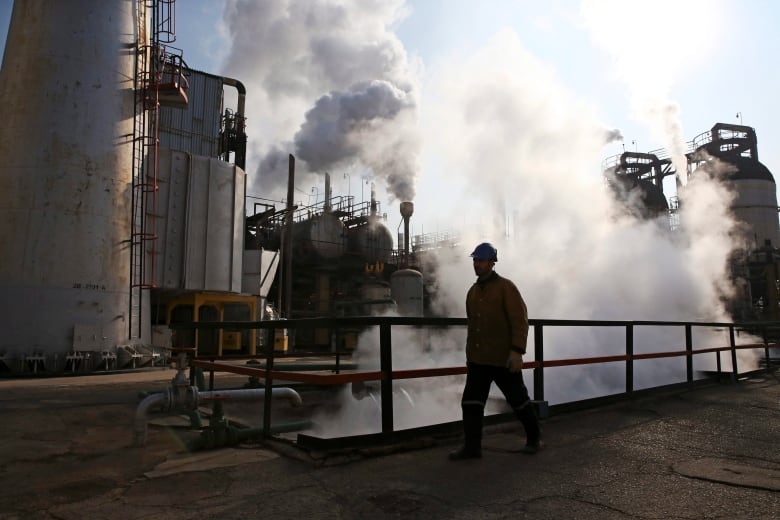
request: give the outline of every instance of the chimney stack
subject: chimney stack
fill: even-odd
[[[403,218],[404,228],[404,236],[403,259],[403,266],[408,268],[409,250],[409,237],[410,231],[409,222],[414,210],[414,206],[413,202],[400,202],[400,212]]]

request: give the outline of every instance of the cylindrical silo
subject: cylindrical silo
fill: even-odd
[[[15,0],[0,76],[0,98],[3,102],[3,122],[0,126],[0,229],[4,253],[0,257],[0,314],[4,326],[0,335],[0,351],[21,354],[35,351],[50,355],[68,352],[76,346],[83,350],[100,350],[127,341],[129,333],[129,294],[132,157],[134,128],[134,71],[136,48],[135,10],[140,4],[134,0],[70,0],[66,2],[43,0]]]
[[[398,314],[402,316],[422,317],[424,313],[423,291],[423,276],[419,271],[412,269],[401,269],[392,273],[390,281],[392,297],[395,301],[397,305]]]
[[[732,210],[737,218],[747,225],[747,239],[753,243],[755,247],[763,247],[768,239],[773,247],[780,247],[780,225],[778,221],[778,212],[775,180],[767,167],[755,159],[739,156],[721,157],[722,162],[730,164],[733,168],[727,176],[732,185],[735,197],[732,203]]]

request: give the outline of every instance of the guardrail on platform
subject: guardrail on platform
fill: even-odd
[[[567,320],[532,319],[534,360],[524,364],[524,368],[533,370],[532,394],[535,401],[544,401],[544,383],[545,369],[556,367],[621,362],[625,362],[625,393],[620,395],[631,395],[634,391],[634,363],[639,360],[665,358],[686,357],[686,383],[694,383],[693,356],[710,353],[716,354],[717,372],[722,373],[721,353],[729,352],[731,364],[731,378],[735,380],[739,377],[737,351],[745,349],[763,349],[767,367],[771,367],[769,349],[776,344],[767,340],[780,330],[780,322],[749,322],[743,323],[713,322],[620,321]],[[213,385],[213,371],[243,374],[265,380],[264,432],[271,432],[271,390],[274,379],[321,385],[340,385],[357,382],[380,381],[381,431],[385,435],[394,432],[392,383],[396,380],[466,374],[466,366],[402,370],[392,370],[392,326],[407,326],[429,328],[466,327],[466,318],[363,317],[355,318],[315,318],[245,322],[203,322],[174,325],[173,329],[213,329],[228,328],[232,330],[253,329],[293,329],[300,328],[379,327],[380,369],[376,371],[356,371],[328,374],[318,374],[302,371],[286,371],[274,370],[275,353],[272,339],[266,347],[264,369],[226,363],[211,356],[207,359],[194,359],[189,365],[211,372]],[[544,356],[545,330],[556,327],[622,327],[625,331],[625,353],[620,355],[548,360]],[[639,327],[683,327],[685,336],[685,349],[661,352],[634,353],[634,328]],[[727,346],[693,348],[693,330],[697,328],[728,330],[729,342]],[[736,334],[739,330],[760,338],[759,342],[736,344]]]

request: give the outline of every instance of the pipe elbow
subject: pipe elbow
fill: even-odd
[[[286,387],[281,388],[277,388],[273,390],[273,395],[277,396],[281,398],[287,399],[289,403],[293,406],[301,406],[303,403],[302,399],[299,393],[293,389]]]
[[[141,401],[136,410],[134,421],[134,444],[137,446],[145,446],[146,440],[148,413],[152,410],[158,408],[164,408],[169,401],[169,397],[167,393],[156,393],[148,396]]]

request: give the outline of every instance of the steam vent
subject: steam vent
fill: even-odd
[[[698,135],[688,143],[687,171],[682,174],[689,180],[705,171],[723,181],[734,195],[729,210],[741,224],[740,249],[737,254],[739,261],[732,266],[732,277],[738,294],[729,306],[733,319],[754,320],[774,320],[780,318],[780,313],[776,280],[780,278],[780,231],[775,180],[768,168],[759,161],[756,131],[750,126],[716,123],[711,130]],[[666,176],[675,179],[677,173],[666,150],[655,150],[647,153],[626,152],[605,160],[603,166],[605,179],[618,205],[626,213],[642,219],[659,219],[667,221],[669,231],[674,232],[681,223],[678,210],[685,202],[685,188],[676,182],[677,193],[669,197],[664,193]]]

